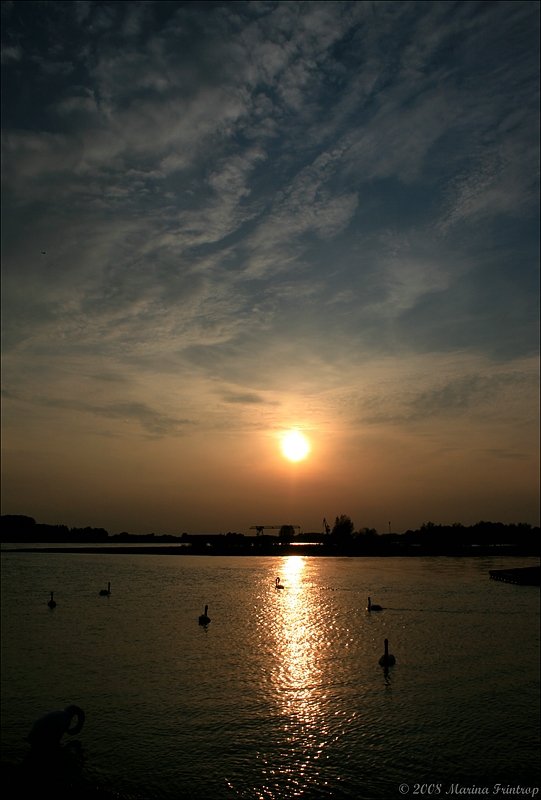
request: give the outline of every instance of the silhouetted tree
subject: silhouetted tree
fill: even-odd
[[[2,525],[10,526],[13,529],[26,529],[35,525],[36,523],[35,519],[31,517],[23,515],[2,515],[1,519]]]
[[[374,537],[378,535],[377,529],[373,528],[363,527],[359,532],[360,535],[370,537]]]
[[[332,538],[339,542],[349,541],[351,539],[354,528],[354,524],[349,516],[343,514],[336,518],[331,534]]]
[[[21,541],[31,541],[35,535],[36,523],[35,519],[31,517],[22,515],[2,515],[1,519],[0,534],[2,541],[7,542],[12,541],[16,542]]]

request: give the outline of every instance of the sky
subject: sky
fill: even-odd
[[[298,524],[303,531],[322,532],[322,522],[346,513],[357,528],[402,532],[425,523],[539,522],[539,2],[11,2],[3,0],[2,13],[2,514],[28,514],[40,522],[139,533],[249,532],[252,525]],[[307,437],[311,452],[297,463],[283,457],[280,438],[291,429]]]

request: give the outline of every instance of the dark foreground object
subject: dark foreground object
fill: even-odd
[[[510,569],[493,570],[489,571],[490,578],[499,581],[521,585],[528,585],[541,586],[541,567],[537,566],[535,567],[529,567]]]

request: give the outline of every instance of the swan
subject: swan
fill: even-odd
[[[373,611],[382,611],[383,607],[380,605],[376,604],[372,604],[370,596],[369,598],[368,596],[367,609],[368,612]]]
[[[388,667],[394,665],[396,662],[395,656],[388,652],[388,639],[384,639],[384,646],[385,650],[383,655],[379,658],[379,664],[384,667]]]
[[[210,623],[210,619],[207,614],[208,610],[208,605],[205,605],[205,609],[203,614],[199,616],[199,624],[205,626]]]
[[[276,577],[275,581],[275,585],[276,589],[283,589],[284,587],[284,586],[280,584],[280,578],[278,577]]]
[[[76,705],[68,705],[65,709],[52,711],[47,713],[35,721],[31,730],[27,738],[33,748],[40,749],[54,748],[59,746],[61,738],[65,734],[74,735],[79,733],[84,725],[85,717],[84,711]],[[76,718],[75,724],[70,727],[73,718]]]
[[[57,604],[56,603],[53,598],[53,591],[51,591],[50,595],[50,599],[47,604],[51,609],[55,608]]]
[[[108,586],[108,587],[109,588],[100,590],[99,595],[102,596],[110,596],[111,592],[111,584],[109,581]]]

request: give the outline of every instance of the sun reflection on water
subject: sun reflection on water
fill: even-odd
[[[273,609],[273,619],[269,626],[273,636],[273,657],[270,681],[280,733],[279,742],[283,755],[278,771],[275,758],[268,759],[263,756],[267,792],[273,797],[273,787],[279,776],[282,784],[285,777],[294,795],[319,780],[318,760],[322,757],[329,733],[325,717],[326,683],[319,651],[326,646],[319,609],[315,607],[314,594],[306,577],[306,560],[301,556],[290,556],[283,559],[280,578],[285,590],[276,593],[276,602]]]
[[[311,616],[310,601],[303,580],[305,562],[303,557],[293,556],[287,558],[284,565],[284,583],[286,590],[281,598],[281,604],[278,617],[280,624],[276,632],[278,658],[275,675],[275,688],[279,691],[286,690],[289,694],[286,703],[287,710],[294,709],[298,715],[302,707],[297,696],[302,694],[319,682],[320,674],[316,660],[316,649],[317,641],[314,637],[314,626],[310,624]]]

